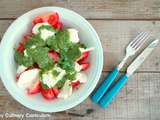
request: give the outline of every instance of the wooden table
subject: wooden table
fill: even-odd
[[[38,7],[47,6],[59,6],[68,8],[73,10],[77,12],[83,16],[91,23],[98,33],[100,37],[103,46],[104,54],[104,66],[102,75],[100,81],[102,81],[109,71],[118,64],[124,55],[125,47],[132,39],[135,35],[137,31],[150,31],[155,38],[160,31],[160,0],[0,0],[0,37],[2,38],[3,35],[8,26],[19,16],[24,13],[30,10]],[[159,120],[160,118],[160,62],[160,46],[158,46],[150,56],[131,78],[118,95],[117,97],[108,109],[103,109],[94,104],[88,99],[79,105],[69,110],[63,112],[57,113],[52,113],[48,115],[51,117],[44,117],[29,118],[25,117],[22,119],[28,120],[32,119],[43,120],[43,119],[50,120]],[[24,114],[28,113],[35,114],[42,114],[42,113],[33,111],[23,106],[13,99],[9,94],[0,80],[0,116],[6,113]],[[19,118],[3,118],[13,120]]]

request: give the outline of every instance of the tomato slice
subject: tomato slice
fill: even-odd
[[[84,63],[81,63],[81,71],[84,71],[88,69],[90,65],[90,63],[88,62]]]
[[[32,33],[30,33],[24,36],[23,37],[22,43],[24,44],[29,40],[32,35]]]
[[[40,81],[38,80],[34,85],[27,90],[27,93],[30,95],[39,93],[41,88]]]
[[[55,98],[56,98],[56,97],[52,88],[47,89],[43,89],[41,86],[41,93],[43,97],[47,100],[51,100]]]
[[[52,88],[52,89],[56,97],[58,97],[58,96],[60,92],[58,88],[56,87]]]
[[[23,53],[23,52],[25,49],[23,44],[21,43],[20,42],[17,48],[17,51],[21,53]]]
[[[50,12],[52,13],[48,13],[40,15],[34,18],[36,19],[33,20],[33,24],[42,23],[43,22],[47,22],[53,26],[55,28],[61,29],[62,28],[62,24],[63,23],[59,22],[59,16],[57,12]]]
[[[58,62],[60,57],[59,58],[59,53],[55,52],[54,50],[50,50],[48,53],[48,56],[51,57],[54,61],[56,64]]]
[[[62,30],[63,24],[60,22],[59,22],[53,27],[57,29]]]
[[[73,89],[77,88],[80,84],[80,81],[78,79],[76,82],[72,82],[71,84]]]
[[[53,26],[57,24],[59,20],[59,16],[57,12],[50,14],[47,22]]]
[[[39,16],[38,16],[34,18],[32,22],[33,22],[34,25],[38,23],[42,23],[43,21],[43,19]]]
[[[88,58],[90,52],[88,51],[84,52],[83,52],[81,57],[77,59],[77,62],[81,62],[86,59]]]
[[[18,74],[17,72],[16,77],[17,82],[18,81],[21,74],[22,73]]]

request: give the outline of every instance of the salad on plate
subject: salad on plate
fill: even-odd
[[[86,82],[87,82],[87,76],[85,71],[89,68],[90,64],[87,60],[91,50],[94,48],[87,48],[84,44],[80,42],[80,39],[78,35],[78,30],[71,28],[64,28],[63,24],[60,20],[59,16],[57,12],[50,12],[52,13],[43,14],[35,17],[32,22],[33,26],[31,32],[26,34],[20,42],[16,47],[14,56],[15,60],[18,65],[16,77],[17,86],[21,89],[25,91],[27,95],[32,95],[40,93],[44,98],[48,100],[52,100],[56,98],[67,98],[72,95],[73,91]]]

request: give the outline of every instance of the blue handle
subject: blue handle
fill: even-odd
[[[98,89],[94,92],[93,93],[91,97],[91,100],[96,103],[98,103],[103,96],[110,86],[111,84],[117,76],[119,73],[119,71],[116,67],[107,77],[102,83]]]
[[[128,78],[129,77],[125,74],[126,75],[122,75],[121,77],[115,84],[111,89],[111,90],[108,91],[102,98],[99,103],[101,107],[107,107],[109,104],[118,93],[125,84],[127,82]]]

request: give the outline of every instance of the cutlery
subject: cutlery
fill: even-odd
[[[154,41],[144,49],[142,53],[131,63],[127,69],[127,71],[124,75],[123,74],[120,78],[114,85],[102,98],[99,103],[101,105],[99,106],[106,107],[109,105],[109,104],[121,89],[124,86],[128,79],[135,71],[144,61],[149,55],[157,45],[159,41],[158,39]]]
[[[100,102],[99,101],[103,96],[110,86],[111,84],[118,75],[119,73],[119,71],[123,66],[129,57],[135,54],[138,50],[149,37],[148,33],[144,32],[142,32],[138,34],[130,43],[127,47],[126,50],[126,54],[124,58],[120,64],[115,68],[114,69],[106,78],[99,87],[96,91],[95,90],[91,96],[91,100],[96,103]]]

